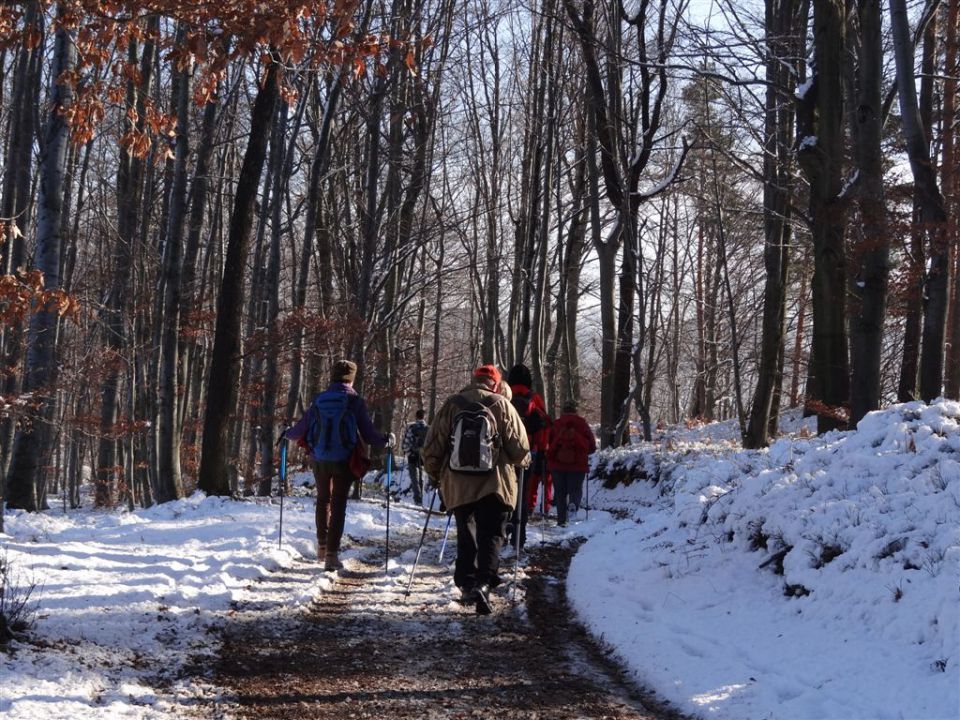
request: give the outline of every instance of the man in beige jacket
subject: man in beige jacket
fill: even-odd
[[[477,614],[490,614],[489,590],[500,583],[499,560],[506,522],[516,504],[518,492],[516,466],[524,467],[530,463],[529,443],[521,418],[507,398],[497,392],[501,387],[500,371],[491,364],[474,369],[471,384],[445,402],[431,424],[421,452],[424,468],[430,477],[439,478],[440,490],[446,507],[453,511],[457,524],[457,557],[454,577],[464,603],[475,602]]]

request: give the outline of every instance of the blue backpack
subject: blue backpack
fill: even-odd
[[[305,440],[311,449],[312,458],[320,461],[343,462],[348,460],[358,440],[358,431],[356,418],[351,408],[351,395],[344,392],[326,391],[316,397],[310,409],[311,416],[305,436]]]

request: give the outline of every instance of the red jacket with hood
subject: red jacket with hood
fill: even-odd
[[[574,413],[565,413],[555,421],[549,431],[549,448],[547,452],[547,466],[552,471],[585,472],[589,469],[588,457],[596,451],[596,439],[590,427],[582,417]]]
[[[530,404],[530,412],[538,412],[542,414],[544,421],[544,427],[529,437],[530,447],[531,452],[542,451],[546,449],[548,444],[551,422],[549,416],[546,411],[545,403],[541,395],[533,391],[526,385],[518,383],[510,384],[514,399],[514,405],[516,405],[515,398],[520,397],[529,398]]]

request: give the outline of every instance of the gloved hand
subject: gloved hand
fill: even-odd
[[[386,447],[389,449],[393,449],[396,445],[396,438],[395,434],[391,432],[387,437],[387,443]]]

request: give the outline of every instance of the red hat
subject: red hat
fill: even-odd
[[[473,377],[494,389],[498,387],[501,380],[501,376],[500,372],[496,366],[488,364],[476,368],[473,372]]]

